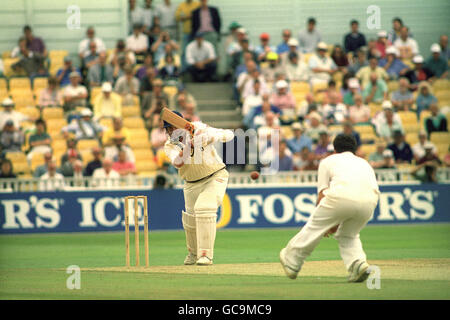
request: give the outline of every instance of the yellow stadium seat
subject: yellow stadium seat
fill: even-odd
[[[20,108],[20,104],[17,108],[17,110],[25,115],[29,118],[35,120],[39,118],[40,118],[40,114],[39,109],[35,108],[37,107],[29,106],[22,108]]]
[[[25,153],[21,152],[7,152],[5,157],[10,160],[14,163],[19,162],[26,162],[26,157]]]
[[[411,146],[415,144],[419,141],[418,134],[417,132],[408,132],[410,133],[406,133],[405,138],[406,142],[408,142]]]
[[[102,118],[101,120],[100,118],[99,124],[103,126],[108,128],[112,128],[113,126],[113,122],[111,118]]]
[[[139,139],[149,140],[149,134],[147,130],[143,128],[137,128],[133,129],[128,129],[131,139],[132,139],[141,140]]]
[[[439,158],[442,160],[446,154],[450,151],[449,148],[450,144],[448,143],[445,143],[441,144],[436,144],[436,146]]]
[[[430,136],[430,141],[436,144],[439,144],[450,143],[450,133],[448,132],[432,132]]]
[[[151,147],[150,141],[145,139],[131,139],[128,143],[130,147],[134,150],[135,149],[150,149]]]
[[[142,161],[136,163],[136,169],[138,173],[143,172],[149,172],[156,171],[158,168],[156,162],[152,161]]]
[[[140,107],[138,106],[124,106],[122,109],[122,116],[123,118],[132,117],[139,117],[140,115]]]
[[[42,165],[45,163],[44,154],[42,153],[34,153],[32,157],[31,164],[31,170],[34,171],[37,167]]]
[[[285,139],[289,139],[293,137],[293,132],[291,126],[281,126],[281,133],[283,138]]]
[[[376,151],[376,145],[374,144],[362,144],[360,148],[361,152],[363,152],[365,155],[367,159],[368,157],[368,156]]]
[[[37,77],[39,78],[35,78],[33,82],[33,91],[35,92],[39,90],[39,91],[43,89],[47,88],[48,84],[48,78],[46,77]]]
[[[95,139],[83,139],[78,141],[78,148],[80,151],[85,150],[90,150],[95,147],[99,147],[99,142]]]
[[[31,173],[31,169],[27,162],[25,161],[23,162],[14,162],[13,165],[13,170],[15,174],[29,174]]]
[[[446,79],[438,79],[433,82],[432,87],[434,91],[443,90],[450,90],[450,80]]]
[[[391,80],[390,82],[389,80],[387,84],[388,88],[388,92],[390,93],[398,90],[399,86],[399,84],[397,80]]]
[[[31,83],[29,78],[21,77],[18,78],[11,78],[9,81],[9,87],[11,91],[17,88],[18,89],[30,89],[31,92]]]
[[[434,94],[438,101],[443,100],[448,101],[446,100],[450,100],[450,89],[445,89],[437,91],[436,90],[435,94]]]
[[[6,51],[2,52],[2,59],[7,59],[11,57],[11,51]]]
[[[142,161],[140,160],[149,161],[153,161],[155,156],[152,150],[147,148],[143,148],[145,149],[134,149],[133,151],[136,161]]]
[[[67,125],[67,120],[63,118],[64,119],[50,119],[46,120],[47,129],[50,133],[50,131],[55,132],[55,131],[60,132],[60,131],[63,127]]]
[[[314,53],[306,53],[302,55],[302,58],[305,63],[308,64],[309,60],[313,54]]]
[[[12,65],[18,62],[19,60],[19,58],[8,58],[3,60],[4,68],[4,75],[9,78],[17,76],[26,76],[26,74],[24,70],[18,70],[16,71],[12,69]]]
[[[292,81],[290,84],[291,90],[293,93],[300,92],[310,92],[311,88],[309,83],[304,81]]]
[[[178,91],[176,86],[165,86],[163,90],[169,97],[170,98],[174,96],[177,92]]]
[[[129,117],[123,119],[123,123],[124,127],[129,128],[145,128],[144,120],[142,118],[138,117]]]
[[[54,139],[51,144],[52,148],[54,152],[61,152],[59,151],[65,152],[65,151],[67,148],[67,142],[63,139]]]
[[[420,113],[420,117],[419,122],[420,128],[424,128],[425,126],[425,120],[429,117],[431,116],[431,112],[429,110],[425,110]]]
[[[85,166],[94,159],[94,157],[91,151],[92,150],[82,150],[84,151],[80,151],[83,163],[84,167]]]
[[[417,123],[403,123],[403,128],[406,134],[407,133],[413,133],[418,134],[419,130],[420,132],[420,127],[419,123],[415,122]]]
[[[23,121],[20,123],[21,127],[23,130],[27,130],[33,127],[34,126],[34,122],[30,120],[26,120],[28,121]]]
[[[374,133],[374,130],[372,126],[370,125],[356,125],[353,127],[355,131],[361,134],[366,133]]]
[[[360,136],[361,140],[366,141],[375,141],[377,138],[376,134],[373,132],[364,132],[360,134]]]
[[[146,171],[138,172],[138,176],[140,177],[151,178],[156,176],[157,172],[156,170],[154,171]]]
[[[337,72],[335,72],[332,77],[333,79],[336,83],[341,82],[342,82],[343,78],[343,73],[339,71]]]
[[[313,93],[317,93],[319,91],[326,90],[328,86],[329,85],[325,82],[317,82],[319,83],[315,83],[312,87],[312,89]]]
[[[8,87],[7,80],[4,78],[0,78],[0,91],[8,91]]]
[[[65,59],[63,58],[69,54],[70,53],[66,50],[50,50],[49,53],[49,57],[51,60],[56,59]]]
[[[62,108],[56,107],[47,107],[42,109],[42,117],[44,120],[55,119],[60,119],[64,118],[64,113]]]
[[[399,115],[399,116],[402,122],[402,124],[411,123],[417,124],[417,116],[415,112],[407,111],[400,111],[396,113]]]
[[[91,102],[94,98],[95,99],[96,96],[101,93],[101,87],[95,87],[91,88]]]

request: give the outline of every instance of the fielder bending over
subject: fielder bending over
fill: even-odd
[[[221,206],[226,190],[229,175],[223,162],[213,144],[218,141],[223,142],[230,141],[235,136],[231,130],[227,130],[212,128],[201,122],[193,122],[195,130],[192,140],[186,130],[177,129],[164,120],[164,127],[170,138],[165,144],[164,150],[174,166],[178,169],[179,176],[185,180],[184,190],[185,206],[185,211],[182,211],[182,221],[186,236],[186,245],[189,252],[184,262],[185,265],[211,265],[213,261],[214,244],[216,235],[216,228],[217,210]],[[174,111],[177,115],[182,116],[179,112]]]
[[[374,171],[367,161],[355,155],[356,148],[356,141],[351,135],[339,134],[332,143],[337,154],[331,155],[320,162],[318,174],[318,193],[317,206],[308,221],[298,234],[293,237],[287,245],[280,253],[280,261],[287,276],[292,279],[296,278],[305,260],[319,243],[323,236],[328,236],[336,232],[335,238],[338,242],[341,256],[349,273],[348,282],[361,282],[367,279],[369,274],[368,269],[369,268],[359,235],[361,229],[365,226],[372,216],[379,198],[379,190]]]

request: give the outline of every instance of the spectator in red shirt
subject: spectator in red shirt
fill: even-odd
[[[120,150],[118,154],[118,161],[114,162],[112,166],[112,169],[118,172],[121,176],[125,176],[132,175],[136,174],[136,168],[134,163],[130,161],[127,161],[127,155],[125,151],[124,150]]]

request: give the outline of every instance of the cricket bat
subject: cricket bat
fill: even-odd
[[[191,135],[191,137],[194,133],[194,127],[192,123],[181,117],[176,114],[169,109],[165,107],[161,111],[160,115],[161,119],[169,123],[173,126],[178,129],[184,129],[188,131]]]

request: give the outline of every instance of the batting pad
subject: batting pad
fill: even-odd
[[[189,252],[195,255],[197,255],[197,243],[196,224],[196,220],[195,216],[191,214],[184,211],[182,211],[182,222],[186,237],[186,245]]]
[[[210,212],[206,212],[196,213],[197,239],[197,243],[198,249],[197,253],[198,257],[205,256],[212,260],[213,256],[214,246],[216,234],[216,222],[217,216],[216,212],[212,211]]]

